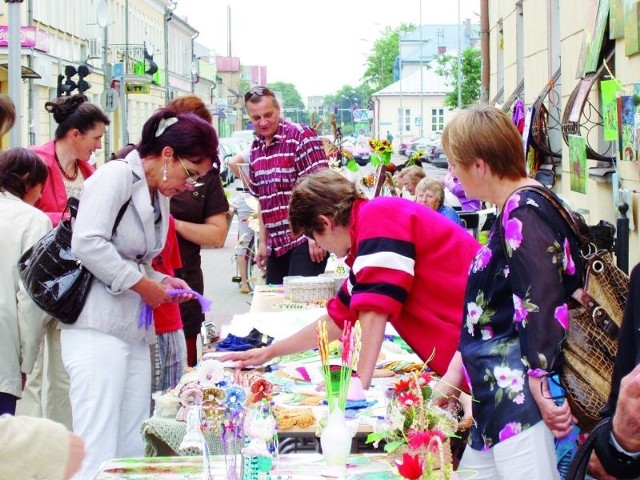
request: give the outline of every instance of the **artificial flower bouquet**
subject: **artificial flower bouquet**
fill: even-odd
[[[457,419],[449,412],[436,405],[433,399],[433,382],[438,380],[433,379],[430,372],[423,371],[418,373],[414,372],[396,381],[391,391],[387,411],[387,417],[376,425],[374,432],[367,437],[367,442],[376,445],[381,441],[385,442],[384,449],[397,464],[400,475],[408,479],[440,480],[449,479],[453,470],[449,438],[455,436],[458,426]]]
[[[373,138],[369,142],[372,150],[371,163],[373,167],[379,167],[383,165],[387,165],[391,164],[391,159],[393,152],[393,148],[391,142],[388,140],[380,140]]]
[[[317,329],[318,347],[325,384],[327,402],[330,414],[336,408],[344,412],[346,405],[347,395],[351,379],[358,362],[361,345],[361,331],[360,322],[345,322],[339,345],[340,357],[340,364],[338,368],[332,368],[326,320],[320,320]]]

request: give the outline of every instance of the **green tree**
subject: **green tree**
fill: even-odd
[[[268,87],[275,92],[279,93],[282,97],[282,103],[281,107],[286,118],[297,123],[309,124],[309,115],[306,109],[300,94],[292,83],[282,82],[274,82],[268,84]]]
[[[350,135],[363,125],[358,125],[354,122],[353,113],[353,109],[366,109],[369,96],[367,89],[363,86],[355,87],[349,85],[345,85],[334,94],[325,96],[324,103],[325,110],[329,113],[328,118],[332,114],[337,107],[337,113],[335,113],[335,117],[337,124],[342,126],[343,135]],[[330,125],[330,118],[323,119],[323,124]]]
[[[467,107],[478,101],[480,97],[481,75],[481,55],[479,50],[474,48],[468,48],[462,51],[461,72],[461,107]],[[445,78],[447,85],[453,87],[453,90],[446,96],[444,104],[452,110],[458,107],[458,56],[445,55],[438,58],[437,62],[436,73]]]
[[[376,40],[366,60],[365,66],[366,68],[362,78],[364,86],[368,89],[367,98],[374,92],[380,90],[394,82],[394,70],[399,52],[400,37],[405,33],[415,30],[416,26],[404,23],[394,29],[388,26],[383,31],[380,38]]]

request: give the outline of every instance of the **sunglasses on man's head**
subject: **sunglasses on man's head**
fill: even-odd
[[[268,96],[275,97],[274,93],[268,88],[260,86],[255,86],[245,93],[244,98],[245,102],[258,99],[264,96]]]

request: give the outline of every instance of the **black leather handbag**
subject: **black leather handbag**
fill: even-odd
[[[83,266],[81,262],[71,253],[72,219],[76,217],[79,203],[78,199],[74,197],[69,197],[61,222],[23,254],[18,263],[19,276],[32,300],[45,312],[65,324],[71,324],[76,321],[83,308],[93,281],[93,274]],[[112,231],[113,235],[121,219],[125,212],[129,202],[128,200],[119,211]],[[68,210],[69,216],[64,218]]]

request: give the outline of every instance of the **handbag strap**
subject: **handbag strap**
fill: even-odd
[[[123,216],[126,211],[131,200],[131,196],[122,206],[119,211],[116,217],[112,231],[112,237],[115,236],[117,228],[122,219]]]
[[[536,185],[528,185],[515,190],[510,195],[523,191],[533,191],[538,193],[551,203],[560,215],[576,237],[582,249],[588,248],[591,242],[567,208],[548,188]],[[588,313],[593,319],[597,326],[611,338],[616,339],[619,328],[597,301],[582,288],[577,288],[571,295]],[[504,246],[504,228],[501,219],[499,219],[499,225],[501,237]],[[597,252],[591,255],[585,256],[585,260],[589,263],[590,257],[597,254]]]
[[[605,430],[611,420],[610,418],[605,418],[598,423],[591,431],[585,441],[581,444],[574,457],[571,464],[565,480],[584,480],[588,468],[589,460],[597,438],[600,431]]]
[[[70,218],[76,218],[77,216],[79,205],[79,199],[75,197],[69,197],[64,211],[63,212],[63,216],[66,211],[69,211]],[[120,208],[116,217],[112,231],[112,237],[115,236],[117,228],[121,221],[126,211],[131,200],[131,196]]]
[[[553,205],[572,231],[580,243],[581,248],[585,248],[592,243],[589,237],[577,222],[575,217],[559,199],[547,187],[536,185],[528,185],[515,190],[512,194],[520,191],[524,191],[528,190],[537,192]]]

